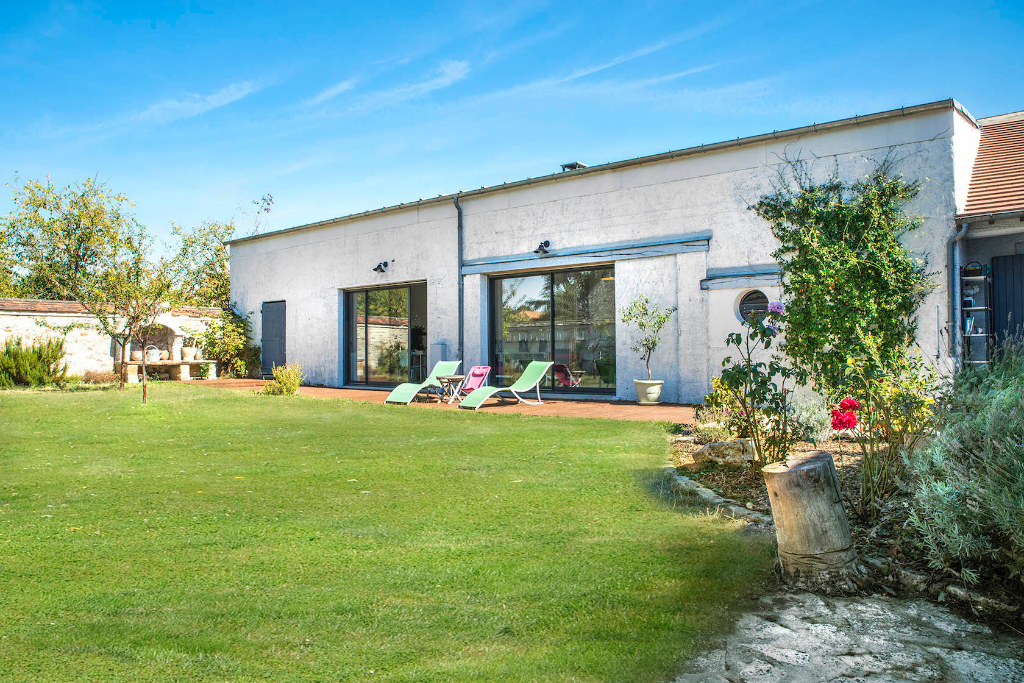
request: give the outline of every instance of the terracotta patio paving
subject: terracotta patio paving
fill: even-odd
[[[694,419],[694,407],[677,404],[662,404],[655,406],[641,406],[634,402],[607,400],[576,400],[545,397],[543,405],[527,405],[506,401],[491,400],[482,407],[480,412],[503,412],[553,416],[646,421],[661,421],[684,424],[692,424]],[[299,394],[320,398],[341,398],[374,403],[382,403],[388,392],[376,390],[302,386],[299,390]],[[266,382],[262,380],[236,379],[218,379],[195,382],[197,385],[236,390],[258,390]],[[457,406],[430,400],[411,403],[413,407],[447,410],[456,410]]]

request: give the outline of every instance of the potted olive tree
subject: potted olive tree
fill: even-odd
[[[639,404],[646,405],[659,403],[664,380],[653,380],[650,368],[650,360],[660,341],[660,332],[671,316],[677,310],[675,307],[663,310],[655,304],[651,304],[647,296],[642,294],[624,310],[621,319],[623,323],[636,325],[641,335],[631,347],[644,361],[649,376],[646,380],[634,379]]]

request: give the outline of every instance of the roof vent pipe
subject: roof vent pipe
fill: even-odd
[[[970,226],[968,222],[962,222],[956,233],[947,240],[947,265],[948,275],[947,286],[950,298],[949,315],[950,345],[950,351],[953,357],[954,367],[958,366],[961,358],[962,339],[961,318],[962,295],[960,291],[960,285],[959,270],[960,262],[958,245],[966,236]]]
[[[464,222],[463,211],[459,201],[459,196],[455,195],[453,199],[457,214],[457,257],[458,271],[457,275],[458,291],[458,340],[457,359],[464,361],[464,286],[463,265],[464,259],[463,255],[464,247]]]

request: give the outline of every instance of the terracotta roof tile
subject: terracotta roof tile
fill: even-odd
[[[62,301],[30,299],[0,298],[0,311],[63,314],[75,314],[88,313],[82,304],[72,301]],[[204,317],[221,317],[222,311],[218,308],[181,306],[172,308],[170,312],[174,315],[197,318]]]
[[[1024,210],[1024,116],[996,117],[996,121],[992,123],[981,122],[981,129],[979,151],[974,164],[966,205],[962,215],[991,214]]]
[[[48,300],[26,299],[0,298],[0,311],[51,313],[87,313],[86,308],[82,304],[72,301],[58,301]]]

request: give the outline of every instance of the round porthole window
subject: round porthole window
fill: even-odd
[[[767,312],[769,300],[767,296],[759,290],[753,290],[744,294],[739,301],[738,313],[741,320],[746,320],[750,316],[763,317]]]

